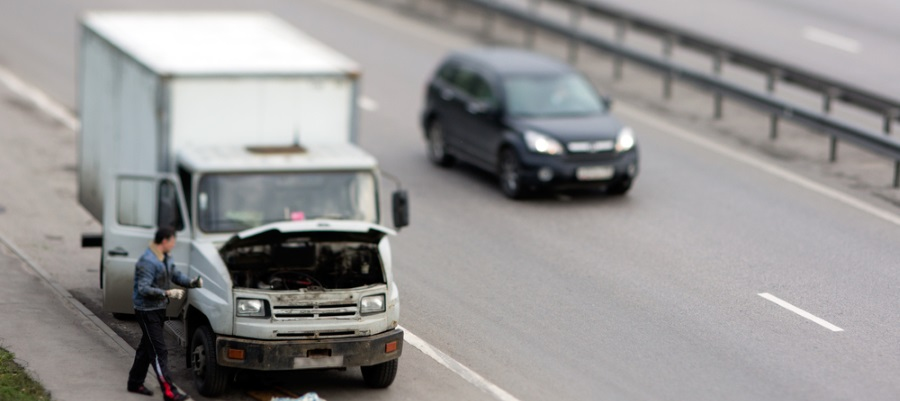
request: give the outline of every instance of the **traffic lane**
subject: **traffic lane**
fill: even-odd
[[[783,323],[816,332],[822,329],[774,310],[755,294],[770,290],[803,305],[826,305],[813,310],[860,318],[857,331],[868,332],[859,350],[878,343],[881,351],[897,338],[873,335],[888,330],[892,308],[884,306],[897,298],[890,290],[897,276],[880,277],[879,295],[870,298],[871,283],[863,278],[852,286],[833,288],[846,280],[846,265],[869,270],[878,263],[847,264],[821,273],[817,255],[831,261],[836,248],[827,243],[794,256],[793,249],[808,247],[794,238],[808,236],[817,242],[819,230],[842,238],[844,227],[829,227],[828,208],[810,227],[778,209],[785,200],[759,200],[760,185],[722,173],[721,182],[705,182],[706,170],[729,171],[689,155],[663,165],[653,140],[644,138],[645,171],[627,200],[609,200],[601,196],[519,203],[502,200],[491,180],[463,169],[439,171],[438,187],[427,191],[432,202],[417,207],[416,224],[394,243],[405,257],[397,276],[405,295],[404,323],[435,344],[446,344],[460,359],[507,389],[529,389],[524,394],[539,394],[544,388],[579,399],[607,388],[592,388],[611,375],[611,383],[634,383],[634,388],[646,388],[646,377],[671,377],[668,389],[714,387],[773,399],[794,380],[802,380],[809,367],[829,366],[799,351],[776,350],[785,340],[777,335],[755,339],[755,328],[744,323],[748,313],[778,318],[763,327],[778,331]],[[752,361],[770,353],[777,357],[762,360],[782,372],[794,369],[791,379],[748,374],[745,370],[770,371]],[[891,260],[893,254],[883,256],[888,236],[880,235],[880,246],[871,245],[876,260]],[[687,364],[697,369],[665,373],[654,363],[670,359],[669,367]],[[610,355],[621,356],[604,368],[590,368],[590,360],[607,361]],[[749,339],[758,347],[743,351],[744,360],[731,359]],[[412,231],[441,232],[440,239],[428,241]],[[472,181],[465,193],[454,195],[457,180]],[[569,394],[552,383],[565,383],[567,388],[586,386],[583,392]],[[634,371],[633,380],[618,380],[613,372]],[[712,334],[702,342],[689,341],[696,331]],[[596,336],[612,340],[592,353]],[[772,393],[745,390],[767,382]],[[673,340],[668,327],[683,330],[683,337]],[[634,355],[649,355],[655,358],[636,364]],[[835,311],[828,302],[851,304]],[[601,308],[600,316],[583,316],[594,308]],[[721,326],[735,327],[720,339]],[[663,349],[645,346],[662,342],[670,346]],[[803,330],[790,341],[811,336]],[[667,151],[685,144],[665,143]],[[584,360],[559,360],[574,354]],[[641,326],[656,321],[655,331]],[[823,295],[817,291],[824,287],[834,290]],[[502,355],[505,348],[523,350]],[[501,366],[518,366],[514,373]],[[723,396],[714,392],[707,396],[713,399]],[[410,240],[423,239],[405,248]],[[844,383],[838,377],[827,382]]]
[[[668,3],[649,0],[626,1],[610,0],[607,4],[677,26],[688,31],[714,38],[730,45],[776,59],[891,98],[900,91],[900,82],[897,71],[892,66],[895,62],[895,55],[900,53],[897,30],[893,17],[900,13],[898,5],[872,0],[852,3],[832,1],[824,3],[808,1],[780,2],[761,2],[734,0],[723,1],[695,0],[687,2]]]

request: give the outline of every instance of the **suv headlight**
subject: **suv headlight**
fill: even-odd
[[[534,131],[524,131],[524,139],[529,150],[533,152],[553,155],[562,154],[563,152],[563,147],[559,142],[552,138]]]
[[[385,297],[383,293],[378,295],[374,295],[368,296],[361,298],[360,303],[360,314],[365,315],[383,312],[385,311]]]
[[[636,141],[633,132],[631,128],[626,126],[621,129],[618,134],[616,139],[615,148],[616,152],[623,152],[629,150],[634,147]]]
[[[242,317],[267,317],[267,312],[266,301],[259,299],[244,299],[238,298],[236,306],[236,315]]]

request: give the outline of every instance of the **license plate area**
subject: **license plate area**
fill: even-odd
[[[312,349],[307,351],[305,357],[295,357],[293,363],[294,369],[303,369],[326,368],[342,367],[344,362],[344,356],[342,355],[332,356],[332,349]]]
[[[604,180],[612,178],[615,172],[613,166],[590,166],[586,167],[580,167],[576,169],[576,179],[580,181],[591,181]]]

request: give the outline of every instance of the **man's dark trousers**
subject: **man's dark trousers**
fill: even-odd
[[[136,310],[135,314],[143,334],[135,356],[134,362],[129,374],[128,384],[135,387],[143,384],[149,365],[153,367],[164,395],[170,398],[179,392],[171,381],[167,361],[168,354],[164,336],[164,324],[166,317],[166,309],[146,311]]]

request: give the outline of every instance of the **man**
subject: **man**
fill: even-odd
[[[170,289],[170,282],[189,288],[202,288],[202,279],[198,276],[192,280],[175,268],[169,254],[176,244],[175,231],[170,228],[159,228],[148,248],[136,263],[134,282],[133,301],[136,317],[143,334],[129,375],[127,391],[152,396],[152,392],[144,386],[143,381],[151,364],[156,374],[165,401],[182,401],[190,398],[184,394],[171,382],[167,362],[167,349],[164,337],[164,323],[166,319],[166,308],[170,299],[182,299],[186,290],[176,288]]]

